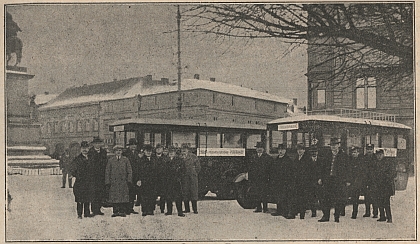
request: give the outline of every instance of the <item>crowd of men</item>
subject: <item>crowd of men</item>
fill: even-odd
[[[282,144],[278,145],[278,154],[274,159],[264,151],[264,145],[260,141],[256,146],[256,155],[252,156],[248,163],[248,178],[250,185],[249,194],[257,200],[258,204],[254,212],[267,212],[268,196],[272,196],[277,204],[277,209],[273,216],[283,216],[288,219],[294,219],[298,214],[300,219],[304,219],[307,210],[311,210],[311,216],[316,218],[316,207],[319,203],[323,215],[319,222],[326,222],[330,220],[330,210],[334,208],[334,221],[339,222],[340,216],[345,216],[345,205],[349,198],[353,206],[351,218],[356,220],[358,213],[359,196],[364,195],[366,211],[363,217],[371,217],[370,205],[373,207],[373,218],[378,218],[378,209],[381,217],[376,221],[386,221],[392,224],[392,219],[390,203],[390,198],[394,193],[394,180],[396,176],[395,163],[391,158],[384,158],[384,152],[381,148],[374,153],[374,145],[366,144],[366,155],[360,155],[362,148],[352,147],[348,156],[340,147],[340,138],[331,138],[330,150],[321,154],[315,144],[307,149],[301,144],[297,144],[297,156],[287,154],[286,145]]]
[[[66,178],[69,178],[69,188],[74,180],[73,191],[77,205],[77,218],[92,217],[105,214],[101,211],[101,207],[112,206],[113,210],[112,217],[120,216],[125,217],[130,214],[139,214],[133,209],[136,205],[141,207],[142,216],[154,215],[157,199],[159,204],[160,212],[166,215],[173,215],[173,202],[175,202],[178,216],[183,217],[190,212],[190,201],[194,213],[198,214],[197,202],[198,198],[198,174],[201,168],[198,157],[192,153],[188,144],[183,144],[180,148],[170,147],[165,149],[158,143],[155,149],[150,145],[146,145],[139,150],[137,146],[137,142],[134,138],[130,139],[126,151],[120,144],[113,147],[114,154],[108,155],[106,150],[101,147],[104,141],[95,137],[91,143],[85,141],[81,142],[81,153],[71,161],[67,152],[61,158],[60,163],[63,173],[63,187],[65,187]],[[184,202],[184,209],[181,207]],[[165,204],[167,209],[165,214]]]

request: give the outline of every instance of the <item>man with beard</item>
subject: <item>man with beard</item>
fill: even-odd
[[[346,186],[346,166],[348,162],[347,156],[340,148],[340,143],[339,138],[331,138],[330,146],[332,150],[326,155],[324,163],[320,169],[320,176],[318,180],[318,184],[322,187],[321,191],[320,204],[322,209],[323,217],[318,222],[325,222],[329,221],[330,217],[330,211],[332,206],[334,206],[334,221],[338,223],[340,215],[346,200],[346,196],[345,192]]]
[[[359,197],[364,194],[365,194],[366,182],[368,178],[368,168],[363,159],[359,155],[359,148],[353,146],[350,150],[351,156],[349,160],[349,164],[350,184],[351,182],[350,189],[350,195],[353,207],[351,219],[357,219]]]
[[[277,207],[276,212],[271,214],[273,216],[283,216],[289,219],[293,219],[295,216],[293,207],[295,202],[296,192],[296,187],[295,189],[296,181],[295,177],[296,173],[296,165],[292,161],[286,154],[286,146],[283,144],[278,144],[278,156],[275,158],[270,166],[269,175],[271,190],[273,196],[276,201]]]
[[[378,216],[378,208],[372,198],[371,189],[371,180],[374,174],[376,174],[375,170],[373,166],[376,159],[376,157],[374,153],[374,144],[367,144],[366,147],[366,153],[363,158],[365,166],[366,164],[367,166],[367,179],[365,187],[365,213],[362,217],[370,217],[371,211],[370,212],[371,207],[370,207],[372,204],[373,214],[373,218],[377,218]]]
[[[88,156],[92,163],[93,167],[93,186],[94,188],[92,206],[92,211],[94,215],[105,215],[101,212],[101,208],[106,199],[105,178],[105,171],[107,163],[107,154],[106,150],[102,148],[103,140],[98,137],[94,137],[93,141],[90,143],[93,145],[88,152]]]
[[[128,145],[128,149],[124,151],[122,155],[128,158],[129,159],[132,170],[132,178],[131,182],[135,183],[134,184],[130,184],[129,195],[129,202],[128,202],[126,207],[124,208],[127,210],[126,214],[137,214],[139,213],[134,210],[134,205],[136,200],[136,196],[139,190],[138,186],[135,184],[138,180],[138,173],[140,161],[140,159],[137,152],[137,140],[134,138],[130,138],[129,141]]]
[[[248,162],[248,179],[251,186],[251,190],[252,194],[256,199],[258,205],[254,212],[257,213],[261,212],[268,213],[268,201],[269,179],[269,167],[272,161],[272,159],[268,154],[264,152],[264,146],[262,142],[257,142],[256,149],[256,154],[252,156]]]

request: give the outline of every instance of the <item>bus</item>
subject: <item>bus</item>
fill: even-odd
[[[167,119],[143,118],[134,118],[115,121],[109,125],[109,130],[113,133],[114,139],[114,143],[126,146],[130,138],[135,138],[138,143],[138,148],[148,145],[155,147],[158,143],[166,147],[172,146],[179,147],[186,142],[192,148],[192,152],[199,157],[202,168],[199,174],[199,195],[202,197],[210,191],[215,194],[220,199],[235,199],[234,178],[240,173],[244,171],[246,159],[255,149],[255,146],[258,141],[265,141],[266,129],[265,125],[231,123],[224,121],[210,121]]]
[[[297,156],[296,149],[296,145],[301,143],[307,148],[316,143],[321,155],[328,150],[331,138],[339,138],[341,142],[341,149],[348,154],[351,147],[355,146],[363,149],[362,154],[366,152],[365,144],[374,144],[374,150],[383,149],[386,157],[394,157],[399,168],[408,168],[412,162],[409,162],[414,150],[410,145],[412,145],[409,141],[410,127],[399,123],[395,123],[395,117],[385,116],[363,116],[359,113],[352,116],[340,114],[338,115],[322,114],[308,115],[304,114],[300,115],[276,119],[267,123],[267,130],[266,143],[268,152],[275,153],[278,144],[286,144],[288,153],[292,157]],[[246,172],[243,172],[235,178],[235,187],[237,191],[236,195],[238,203],[244,208],[255,208],[255,201],[247,194],[250,188],[247,179]]]

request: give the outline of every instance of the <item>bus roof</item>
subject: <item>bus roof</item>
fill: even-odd
[[[332,115],[297,115],[299,116],[294,116],[283,118],[276,119],[267,123],[268,125],[273,124],[279,124],[292,123],[310,121],[338,122],[342,123],[357,124],[366,124],[374,126],[387,127],[405,129],[411,129],[411,127],[399,123],[387,121],[361,118],[355,118],[343,117]]]
[[[260,130],[266,130],[266,126],[262,125],[254,124],[249,124],[231,123],[223,121],[216,121],[190,120],[168,119],[146,118],[135,118],[131,119],[124,119],[112,122],[108,125],[113,126],[130,124],[134,124],[157,125],[176,125],[181,126],[202,127],[225,128],[239,129]]]

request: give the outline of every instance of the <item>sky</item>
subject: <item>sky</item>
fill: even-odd
[[[23,58],[19,66],[28,67],[28,72],[36,76],[29,83],[29,94],[59,93],[72,86],[108,82],[119,79],[152,75],[154,79],[166,78],[177,80],[177,57],[176,6],[172,4],[143,3],[139,4],[46,4],[7,5],[6,9],[23,31],[17,34],[23,42]],[[196,34],[181,32],[181,50],[182,78],[193,78],[194,74],[200,74],[200,80],[214,78],[218,81],[240,85],[287,98],[298,98],[298,106],[305,106],[307,98],[306,85],[306,76],[307,62],[306,47],[302,46],[295,48],[276,38],[254,40],[233,38],[223,40],[214,35]],[[186,9],[188,5],[181,5],[181,10]]]

